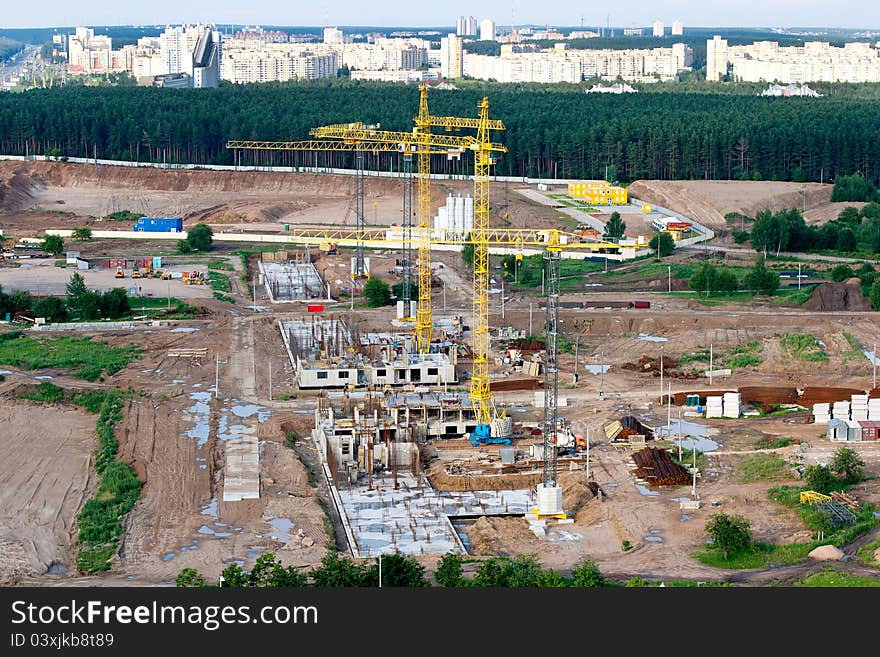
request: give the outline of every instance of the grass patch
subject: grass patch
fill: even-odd
[[[680,355],[677,359],[680,364],[684,364],[694,362],[704,362],[708,363],[710,360],[710,351],[707,349],[699,349],[701,350]]]
[[[215,291],[213,294],[214,298],[225,302],[232,303],[236,303],[235,299],[230,296],[224,294],[220,292]]]
[[[776,449],[786,447],[794,443],[794,439],[790,438],[776,439],[776,440],[769,438],[762,438],[755,444],[755,448],[760,449]]]
[[[671,460],[688,470],[693,467],[694,459],[694,455],[692,450],[682,447],[682,455],[680,460],[678,457],[678,450],[677,441],[672,441],[668,449]],[[703,470],[707,467],[706,458],[703,452],[696,450],[696,465],[699,470]]]
[[[36,390],[22,394],[19,398],[46,403],[59,403],[63,401],[65,394],[64,388],[58,386],[48,381],[42,381],[36,388]]]
[[[132,509],[140,494],[141,484],[131,466],[115,459],[119,446],[114,434],[116,425],[122,418],[122,399],[115,393],[109,392],[105,394],[97,425],[97,431],[100,444],[94,468],[101,478],[95,497],[86,502],[77,517],[79,531],[78,538],[77,567],[80,571],[89,573],[110,570],[109,558],[114,554],[123,531],[123,521],[126,514]]]
[[[841,351],[841,356],[844,362],[847,362],[851,360],[861,361],[864,359],[864,355],[858,342],[849,332],[843,332],[843,335],[849,345],[848,349]]]
[[[763,350],[763,344],[759,341],[750,341],[742,345],[739,345],[731,349],[728,355],[721,358],[721,362],[730,369],[741,369],[747,367],[760,365],[763,361],[761,354]]]
[[[880,579],[874,577],[864,576],[859,576],[843,572],[833,569],[828,569],[821,572],[809,574],[799,581],[795,586],[806,587],[880,587]]]
[[[754,543],[750,550],[734,554],[730,554],[728,559],[724,558],[723,552],[716,550],[709,550],[693,555],[699,562],[712,567],[727,569],[752,569],[767,568],[772,563],[778,566],[797,563],[806,559],[808,554],[814,547],[813,543],[778,545],[763,543]]]
[[[225,260],[221,259],[214,259],[209,261],[208,265],[208,269],[213,270],[234,271],[234,267],[229,263]]]
[[[72,370],[74,375],[89,381],[94,381],[116,373],[141,356],[142,350],[137,344],[126,347],[112,347],[105,341],[76,337],[40,338],[25,337],[20,331],[4,335],[0,343],[0,363],[30,370],[45,368],[58,368]]]
[[[880,547],[880,538],[858,549],[858,557],[861,562],[867,565],[880,568],[880,560],[874,558],[875,553]]]
[[[210,286],[214,291],[223,292],[230,292],[231,290],[228,276],[224,274],[215,271],[210,273]]]
[[[143,213],[139,213],[128,210],[123,210],[111,213],[102,217],[106,220],[124,222],[134,222],[138,219],[145,216]]]
[[[789,333],[784,335],[780,339],[780,346],[788,352],[795,359],[807,362],[828,362],[829,359],[827,354],[818,343],[817,339],[812,335],[808,333]]]
[[[786,460],[774,454],[756,454],[747,456],[740,462],[740,478],[743,483],[759,481],[777,481],[791,479],[791,475],[789,471],[790,466]]]

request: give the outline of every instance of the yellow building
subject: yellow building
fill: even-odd
[[[608,181],[575,181],[568,183],[568,195],[586,202],[593,205],[626,205],[628,202],[628,189],[617,186],[612,186]]]

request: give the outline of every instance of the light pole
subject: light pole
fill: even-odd
[[[872,360],[873,368],[873,372],[872,387],[876,389],[877,385],[876,374],[877,359],[876,344],[876,339],[873,345]]]
[[[664,376],[663,368],[663,347],[661,344],[660,365],[660,395],[661,407],[662,409],[663,395],[664,390],[663,385],[663,374]]]
[[[268,364],[268,395],[269,401],[272,401],[272,370],[271,359],[269,359]]]
[[[228,363],[228,359],[220,359],[219,355],[215,355],[215,382],[214,393],[215,399],[219,399],[219,365]]]
[[[671,293],[671,265],[668,265],[668,292]]]
[[[605,369],[604,362],[604,352],[600,352],[600,386],[599,397],[600,399],[604,398],[604,373]]]
[[[532,336],[532,318],[533,304],[531,301],[529,304],[529,310],[528,331],[528,336]]]
[[[801,287],[801,264],[799,261],[798,266],[798,288],[800,291]]]

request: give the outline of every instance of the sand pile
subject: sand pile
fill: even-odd
[[[804,305],[807,310],[816,311],[871,311],[872,307],[869,301],[862,292],[860,282],[856,277],[839,283],[829,282],[823,283],[816,287],[810,298]]]
[[[823,561],[837,561],[843,558],[844,553],[836,547],[832,545],[824,545],[816,548],[809,553],[808,556],[813,559]]]
[[[481,517],[468,530],[468,535],[471,545],[471,553],[477,555],[506,556],[515,556],[521,552],[516,549],[511,549],[511,546],[518,542],[529,542],[534,541],[535,537],[528,527],[528,523],[523,518],[497,518]]]

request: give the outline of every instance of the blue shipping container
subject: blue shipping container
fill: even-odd
[[[154,218],[148,217],[140,217],[136,222],[133,228],[134,232],[183,232],[183,218],[163,217]]]

